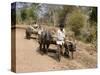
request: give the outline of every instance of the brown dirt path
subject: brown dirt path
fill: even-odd
[[[29,40],[25,39],[25,30],[23,29],[16,29],[16,60],[17,58],[16,63],[17,64],[16,67],[17,72],[31,72],[44,71],[65,70],[80,69],[95,68],[97,67],[97,54],[95,50],[86,44],[82,43],[83,42],[78,42],[77,45],[77,50],[74,55],[74,59],[61,57],[61,62],[58,62],[55,57],[55,53],[50,53],[47,55],[41,55],[38,51],[39,44],[38,43],[35,39],[31,39]],[[51,45],[50,48],[55,49],[56,49],[56,47]]]

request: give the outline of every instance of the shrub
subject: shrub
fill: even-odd
[[[75,32],[76,37],[77,36],[80,35],[81,28],[83,27],[86,21],[86,17],[80,10],[76,10],[71,13],[73,14],[70,14],[67,20],[68,20],[67,23],[67,25],[70,25],[70,29]]]

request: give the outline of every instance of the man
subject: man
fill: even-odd
[[[64,28],[64,25],[63,24],[59,25],[60,28],[57,32],[57,42],[56,42],[59,49],[60,47],[60,53],[63,54],[64,52],[62,50],[62,45],[64,44],[65,36],[65,32],[63,28]]]
[[[35,21],[33,25],[30,24],[26,29],[26,38],[28,38],[33,34],[38,34],[38,31],[39,27]]]
[[[33,33],[37,33],[36,34],[38,33],[38,29],[39,27],[35,21],[33,25],[32,24]]]

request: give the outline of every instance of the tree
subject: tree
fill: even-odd
[[[24,23],[27,22],[29,24],[33,23],[32,22],[32,21],[36,21],[37,19],[37,18],[36,5],[35,6],[31,5],[30,7],[25,7],[21,8],[21,18]]]
[[[32,20],[36,20],[37,18],[36,10],[31,7],[27,9],[27,16],[28,20],[30,17]]]
[[[25,21],[27,18],[27,10],[25,8],[21,10],[21,15],[22,21]]]
[[[93,7],[91,10],[93,11],[90,13],[90,20],[96,22],[97,22],[97,7]]]
[[[74,11],[73,10],[72,14],[70,14],[68,18],[67,25],[70,25],[70,29],[75,32],[75,34],[77,37],[80,33],[81,28],[85,25],[86,21],[86,17],[79,9]]]

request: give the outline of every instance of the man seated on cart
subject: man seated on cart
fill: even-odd
[[[56,39],[57,48],[61,49],[60,50],[60,54],[62,54],[62,56],[64,52],[62,48],[63,48],[63,46],[65,38],[65,33],[64,26],[65,25],[61,24],[60,23],[59,28],[57,32],[57,41]]]
[[[37,33],[36,34],[38,33],[39,26],[35,21],[33,25],[32,24],[33,33]]]

